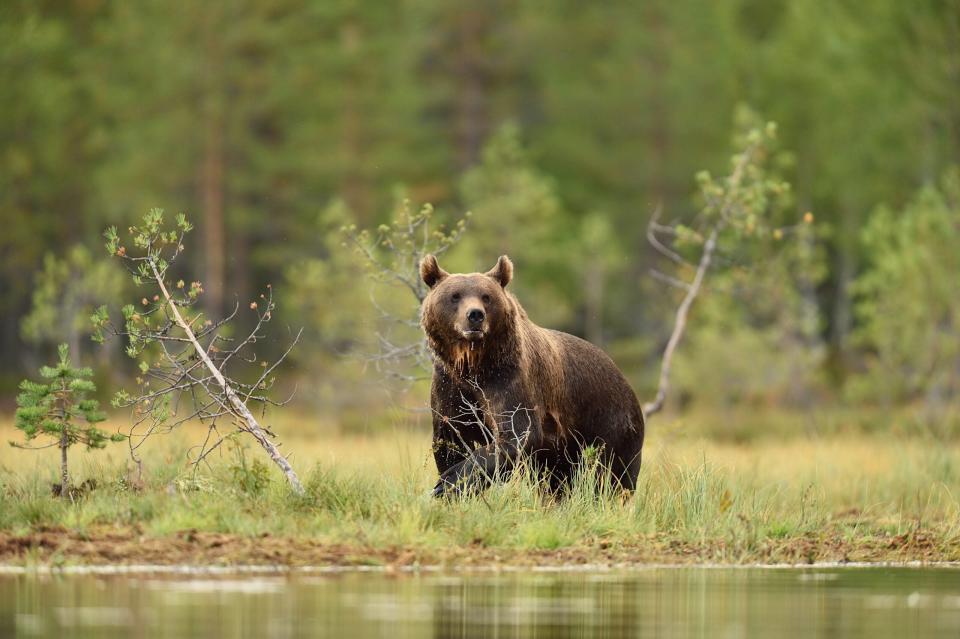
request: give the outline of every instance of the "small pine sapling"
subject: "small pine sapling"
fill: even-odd
[[[61,481],[59,492],[62,497],[68,498],[70,494],[68,462],[68,450],[71,445],[78,444],[86,445],[88,449],[104,448],[108,441],[122,441],[126,438],[120,434],[110,435],[95,426],[106,419],[100,409],[97,400],[88,398],[86,394],[96,392],[95,384],[89,379],[92,375],[91,369],[74,367],[70,362],[68,344],[61,344],[58,349],[60,361],[53,367],[44,366],[40,370],[40,376],[49,381],[43,384],[24,379],[20,386],[15,417],[15,426],[24,433],[26,441],[30,442],[43,435],[53,438],[53,442],[40,446],[10,442],[11,446],[27,449],[59,447],[61,454]]]
[[[201,282],[174,281],[169,270],[184,250],[184,237],[194,228],[182,213],[177,216],[174,228],[164,226],[163,211],[155,208],[146,214],[141,225],[130,227],[134,252],[122,244],[114,226],[105,231],[107,252],[123,260],[137,286],[148,286],[154,290],[143,296],[138,307],[128,303],[122,310],[124,325],[114,326],[105,307],[101,307],[93,314],[94,341],[103,342],[105,332],[128,339],[127,354],[139,363],[138,393],[118,392],[112,404],[119,408],[131,408],[133,419],[130,434],[130,452],[139,469],[142,465],[136,449],[154,432],[167,432],[194,419],[207,426],[207,436],[197,449],[193,461],[195,469],[234,432],[251,434],[281,470],[295,493],[303,494],[302,484],[269,430],[261,425],[248,406],[283,405],[267,396],[275,381],[274,373],[301,336],[297,332],[288,348],[273,362],[264,361],[255,354],[254,345],[265,339],[264,326],[272,319],[275,308],[271,287],[248,305],[254,316],[253,329],[244,336],[232,337],[224,330],[240,311],[239,301],[227,317],[213,321],[194,308],[204,290]]]

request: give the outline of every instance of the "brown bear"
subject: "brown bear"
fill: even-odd
[[[435,257],[428,254],[420,264],[421,278],[430,289],[421,307],[421,324],[435,358],[431,394],[434,454],[440,478],[432,493],[438,495],[480,489],[490,481],[507,477],[519,460],[528,460],[554,491],[563,490],[578,469],[586,447],[594,447],[616,485],[633,491],[639,473],[645,421],[637,397],[613,361],[601,349],[573,335],[536,326],[513,295],[505,290],[513,277],[513,264],[507,256],[501,256],[495,267],[486,273],[450,274],[441,269]]]

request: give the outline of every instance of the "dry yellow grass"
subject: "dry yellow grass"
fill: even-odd
[[[891,472],[922,471],[930,462],[931,454],[950,463],[960,463],[960,446],[931,440],[859,435],[839,435],[814,439],[801,435],[783,439],[766,438],[744,443],[718,441],[702,436],[685,434],[668,421],[658,422],[649,427],[644,450],[644,473],[654,473],[666,466],[693,467],[706,461],[725,474],[754,476],[771,481],[788,482],[812,481],[838,487],[845,484],[889,480]],[[332,466],[345,470],[398,476],[420,468],[429,476],[433,471],[428,428],[398,428],[363,434],[338,433],[328,425],[311,424],[308,418],[299,416],[274,423],[274,428],[286,452],[292,451],[292,464],[303,474],[315,465]],[[147,467],[153,464],[188,466],[185,450],[201,442],[206,432],[201,424],[187,426],[172,434],[156,435],[142,447],[141,453]],[[60,458],[56,448],[35,451],[24,451],[4,446],[0,450],[0,467],[15,472],[54,470]],[[106,450],[87,451],[80,446],[70,450],[70,458],[81,480],[85,468],[121,466],[129,462],[126,444],[110,444]],[[13,428],[10,416],[0,417],[0,442],[20,441],[19,432]],[[111,432],[126,425],[122,418],[114,418],[102,426]],[[211,458],[212,463],[232,459],[227,447]],[[250,438],[248,453],[255,456],[260,452]]]

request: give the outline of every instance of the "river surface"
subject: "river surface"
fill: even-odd
[[[654,568],[617,572],[485,572],[394,574],[381,572],[356,572],[278,575],[0,575],[0,637],[98,638],[125,637],[385,637],[391,639],[430,637],[720,637],[832,637],[843,638],[960,637],[960,568],[855,568]]]

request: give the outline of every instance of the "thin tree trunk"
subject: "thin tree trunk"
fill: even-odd
[[[643,405],[642,409],[646,418],[660,411],[664,404],[669,387],[669,379],[674,353],[684,333],[690,308],[700,292],[705,277],[711,265],[720,232],[724,229],[731,208],[735,202],[730,193],[739,188],[744,170],[753,154],[753,148],[749,147],[741,156],[727,182],[728,193],[721,209],[704,245],[693,281],[685,285],[686,293],[676,313],[674,328],[661,360],[661,370],[656,394],[654,400]],[[656,239],[653,225],[659,215],[658,209],[648,226],[648,240],[662,253],[671,254]],[[673,258],[683,261],[674,253]]]
[[[854,278],[855,268],[852,241],[841,241],[836,264],[836,287],[833,302],[831,340],[833,353],[839,366],[841,375],[846,376],[848,363],[847,358],[847,339],[849,335],[852,323],[852,303],[850,291],[850,284]],[[847,238],[853,237],[854,231],[850,230],[850,224],[845,224],[846,228],[844,232]]]
[[[60,496],[65,499],[69,499],[69,492],[68,455],[69,440],[66,426],[64,423],[60,440],[61,462],[61,489]]]
[[[244,423],[243,429],[250,433],[260,444],[284,474],[295,493],[299,495],[304,493],[303,487],[291,465],[265,433],[256,419],[210,358],[207,352],[199,342],[188,324],[183,318],[171,297],[156,266],[151,262],[151,267],[155,278],[178,326],[183,330],[203,363],[221,388],[227,400],[224,407]]]
[[[672,357],[684,333],[690,308],[694,300],[700,292],[704,278],[712,262],[712,257],[716,247],[719,230],[719,226],[714,226],[707,240],[693,281],[689,286],[686,294],[677,310],[673,331],[663,354],[657,392],[653,401],[643,404],[644,417],[648,417],[662,409],[669,387],[669,379],[672,363]]]
[[[485,21],[486,17],[480,9],[460,9],[457,24],[459,47],[456,51],[457,60],[453,63],[458,85],[455,106],[455,126],[457,161],[459,168],[464,169],[474,164],[479,157],[484,138],[489,128],[485,87],[484,66],[485,60],[482,50],[484,33],[491,28]]]
[[[207,294],[205,297],[207,314],[216,319],[223,311],[225,269],[225,241],[224,218],[222,122],[220,116],[216,113],[208,116],[201,187],[204,212],[204,230],[206,269],[205,289]]]
[[[59,413],[61,428],[61,434],[59,442],[59,446],[61,454],[61,485],[60,496],[64,499],[69,499],[69,488],[68,457],[69,437],[67,422],[66,395],[67,390],[65,382],[61,380],[59,389],[58,389],[56,402]]]
[[[584,285],[585,317],[585,333],[588,341],[596,345],[601,346],[603,342],[603,306],[605,270],[602,260],[598,255],[592,255],[585,270]]]
[[[342,53],[349,61],[351,72],[341,87],[342,97],[342,122],[340,144],[345,162],[345,169],[340,186],[341,193],[350,210],[364,224],[370,223],[372,213],[369,195],[369,186],[364,175],[364,128],[366,124],[361,104],[364,76],[362,50],[364,34],[356,20],[345,22],[341,29],[341,41]]]

